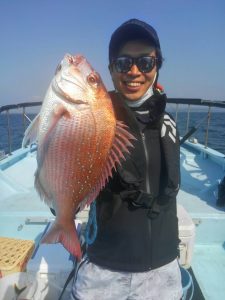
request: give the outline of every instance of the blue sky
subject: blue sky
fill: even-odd
[[[138,18],[150,23],[158,32],[165,61],[160,73],[159,81],[164,87],[169,97],[196,97],[206,99],[225,100],[225,0],[167,0],[163,1],[157,0],[125,0],[115,1],[100,0],[84,1],[66,0],[62,1],[52,0],[0,0],[0,105],[30,101],[41,101],[53,76],[56,67],[61,60],[65,53],[80,53],[86,56],[89,61],[100,74],[107,88],[113,88],[108,70],[108,44],[112,33],[120,24],[130,18]]]

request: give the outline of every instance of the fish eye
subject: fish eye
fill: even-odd
[[[90,74],[87,78],[88,83],[93,86],[96,87],[99,85],[99,78],[97,74]]]

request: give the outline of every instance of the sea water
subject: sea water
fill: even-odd
[[[187,112],[179,112],[177,116],[177,125],[180,135],[183,136],[194,126],[198,128],[192,137],[196,138],[199,143],[205,144],[206,131],[207,119],[207,111],[202,111],[198,112],[191,112],[188,127],[187,122],[188,116]],[[225,154],[225,126],[224,122],[225,116],[225,110],[222,108],[220,112],[213,112],[211,115],[208,136],[208,142],[207,146]],[[10,114],[10,124],[11,148],[11,152],[21,147],[21,143],[23,138],[24,130],[24,122],[21,114]],[[4,150],[6,153],[9,152],[8,141],[7,118],[6,113],[0,113],[0,150]],[[172,116],[176,119],[176,115],[175,111],[171,111]],[[32,119],[36,116],[34,114],[30,114],[28,118]],[[26,120],[25,128],[29,125],[29,121]]]

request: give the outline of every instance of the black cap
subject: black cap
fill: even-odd
[[[150,43],[156,48],[156,52],[158,60],[158,68],[160,68],[162,64],[162,57],[159,39],[156,30],[150,25],[140,20],[136,19],[130,19],[124,23],[119,27],[118,27],[112,35],[111,38],[109,45],[109,61],[112,62],[113,58],[115,58],[117,55],[122,45],[129,41],[137,39],[144,39],[149,40]]]

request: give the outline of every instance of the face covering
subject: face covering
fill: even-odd
[[[125,100],[126,104],[130,107],[137,107],[141,106],[144,102],[154,94],[153,90],[153,86],[157,76],[157,74],[156,72],[153,80],[153,81],[151,85],[144,95],[139,99],[135,101]]]

